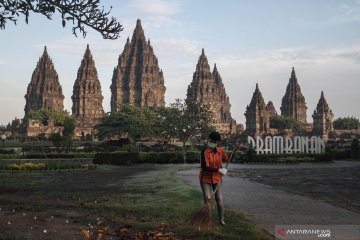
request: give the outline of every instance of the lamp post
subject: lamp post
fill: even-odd
[[[1,139],[3,143],[3,146],[6,139],[6,135],[4,134],[1,135]]]

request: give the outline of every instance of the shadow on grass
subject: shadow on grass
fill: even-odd
[[[199,231],[186,224],[186,220],[192,212],[202,206],[202,198],[201,193],[193,189],[182,181],[174,176],[176,172],[185,167],[181,165],[174,165],[138,166],[100,166],[94,171],[70,172],[38,173],[34,174],[28,173],[18,174],[0,173],[1,180],[0,189],[4,194],[0,195],[0,229],[3,234],[0,239],[86,239],[86,234],[98,237],[100,233],[103,239],[122,239],[127,233],[128,239],[150,239],[145,236],[159,236],[153,239],[221,239],[232,240],[271,239],[238,211],[228,209],[226,215],[227,225],[223,227],[215,225],[211,231]]]

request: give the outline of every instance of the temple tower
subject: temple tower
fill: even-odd
[[[31,110],[35,111],[39,110],[43,108],[47,109],[51,109],[59,111],[63,111],[64,109],[63,103],[64,97],[61,86],[59,82],[59,78],[52,61],[48,54],[46,45],[44,51],[38,62],[36,67],[32,75],[31,81],[28,85],[27,90],[25,97],[26,102],[25,107],[25,120]]]
[[[247,105],[245,114],[244,114],[246,118],[246,133],[251,136],[258,136],[260,135],[269,133],[270,129],[270,116],[269,111],[265,102],[259,89],[258,84],[256,84],[256,88],[253,94],[251,101],[249,105]]]
[[[148,107],[152,108],[160,107],[165,105],[165,97],[164,97],[166,88],[164,85],[164,78],[162,70],[159,69],[158,60],[154,53],[153,48],[150,43],[150,40],[146,40],[141,24],[141,21],[138,19],[131,41],[128,38],[123,51],[118,58],[118,66],[114,69],[111,87],[111,111],[117,111],[120,104],[131,104],[137,106]]]
[[[103,98],[102,94],[101,87],[94,61],[88,44],[83,58],[77,73],[77,77],[74,84],[73,89],[72,102],[73,100],[72,113],[73,115],[81,126],[94,126],[104,114],[104,111],[102,105]]]
[[[218,71],[216,64],[214,64],[214,68],[212,73],[206,56],[203,48],[197,64],[195,72],[194,72],[192,81],[188,87],[187,92],[187,98],[209,106],[214,115],[213,125],[217,128],[217,130],[224,134],[234,133],[236,128],[236,122],[231,116],[230,108],[231,106],[228,95],[226,93],[224,85],[220,74]]]
[[[332,111],[329,107],[322,91],[321,96],[317,105],[317,107],[312,116],[313,118],[313,133],[324,138],[324,140],[327,140],[328,138],[329,133],[334,131],[334,125],[333,127],[334,119],[334,115]]]
[[[294,68],[292,68],[291,76],[288,83],[284,97],[282,98],[281,115],[284,116],[293,118],[303,124],[307,123],[306,117],[307,119],[307,113],[306,115],[307,108],[304,96],[302,95],[300,86],[299,86],[297,78],[295,72]]]
[[[274,106],[272,101],[269,101],[267,105],[266,104],[267,111],[268,109],[269,115],[270,117],[278,115],[277,114],[277,112]]]

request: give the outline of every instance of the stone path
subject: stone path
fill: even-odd
[[[274,231],[275,225],[349,225],[360,224],[360,214],[338,207],[329,204],[323,201],[311,199],[300,195],[293,194],[258,183],[234,177],[224,177],[223,188],[223,192],[226,206],[240,209],[244,213],[259,226],[274,236]],[[200,190],[198,179],[198,166],[194,164],[194,168],[190,170],[178,172],[177,175],[193,186]],[[295,165],[287,167],[322,167],[326,168],[331,167],[351,167],[360,164],[359,162],[337,162],[333,164]],[[283,168],[287,165],[239,165],[233,164],[230,168]],[[359,239],[360,233],[355,236],[350,236],[346,239]]]

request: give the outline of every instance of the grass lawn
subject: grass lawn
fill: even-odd
[[[55,172],[47,171],[43,172],[21,173],[0,172],[0,234],[0,239],[86,239],[85,235],[89,234],[92,238],[101,236],[101,239],[218,239],[228,240],[235,239],[271,239],[271,237],[264,233],[251,222],[245,219],[239,211],[226,209],[227,226],[223,227],[215,225],[211,231],[199,231],[186,224],[186,220],[192,212],[202,206],[201,193],[193,189],[182,181],[174,176],[177,171],[187,166],[179,165],[139,165],[137,166],[98,166],[96,170],[76,172]],[[141,172],[134,176],[128,177],[136,172]]]

